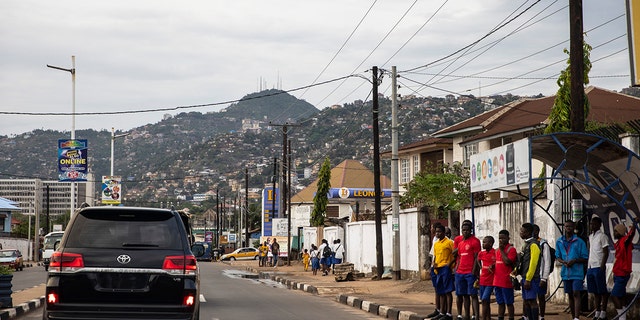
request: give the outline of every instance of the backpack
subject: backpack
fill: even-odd
[[[547,246],[550,250],[550,262],[549,267],[550,271],[548,272],[552,273],[555,269],[556,253],[554,248],[552,248],[546,241]]]
[[[323,250],[322,254],[323,258],[327,258],[331,257],[332,253],[332,252],[331,248],[327,245],[323,248]]]
[[[541,250],[541,258],[542,256],[543,250],[548,250],[546,249],[547,247],[550,251],[550,259],[548,267],[550,275],[555,269],[555,262],[556,258],[555,254],[555,250],[546,240],[540,243]]]

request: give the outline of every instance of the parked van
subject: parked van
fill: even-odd
[[[42,255],[43,259],[43,263],[46,271],[48,271],[49,266],[50,262],[50,258],[52,254],[57,248],[58,244],[59,245],[64,234],[64,231],[55,231],[45,235],[43,242],[43,253]]]

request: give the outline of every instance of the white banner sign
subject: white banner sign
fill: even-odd
[[[528,182],[529,176],[529,146],[528,139],[524,139],[476,154],[470,157],[470,165],[471,192],[486,191],[486,190],[497,189]]]

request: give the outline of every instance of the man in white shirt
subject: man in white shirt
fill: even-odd
[[[540,283],[538,292],[537,297],[538,297],[539,313],[540,319],[543,320],[546,312],[546,296],[548,289],[547,284],[551,268],[551,249],[549,244],[546,239],[544,239],[539,236],[540,230],[539,226],[536,224],[534,224],[534,229],[533,236],[539,244],[541,249],[540,268]]]
[[[436,308],[431,314],[427,315],[427,318],[433,318],[440,315],[442,308],[440,305],[440,296],[436,291],[434,303]],[[430,267],[432,265],[431,261],[428,261],[428,264],[430,272],[430,276],[432,281],[432,285],[435,290],[436,286],[436,282],[437,276],[435,272],[434,273],[434,268]],[[434,244],[439,240],[437,236],[434,236],[431,243],[431,248],[429,252],[429,260],[433,260],[435,255],[434,252]],[[437,226],[442,225],[438,222],[433,224],[433,230],[432,234],[435,234],[435,230]]]
[[[601,229],[602,221],[599,217],[594,215],[591,220],[590,225],[591,232],[589,236],[589,256],[587,265],[588,267],[586,275],[587,281],[587,291],[594,294],[594,300],[596,308],[594,319],[605,319],[608,300],[608,293],[606,283],[606,264],[609,254],[609,239]]]
[[[335,256],[334,265],[337,264],[341,264],[343,260],[344,256],[344,248],[341,243],[341,241],[340,239],[336,239],[336,244],[334,248]]]

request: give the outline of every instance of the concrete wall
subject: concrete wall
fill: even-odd
[[[361,221],[347,224],[343,232],[344,236],[340,237],[345,248],[345,261],[353,263],[356,270],[366,273],[371,273],[377,265],[376,240],[376,234],[375,221]],[[418,212],[414,209],[410,209],[401,212],[399,216],[400,266],[403,277],[417,277],[420,271],[419,258]],[[392,248],[393,244],[391,224],[386,222],[391,221],[391,216],[387,216],[382,222],[381,226],[382,228],[383,260],[385,268],[392,268],[393,253]],[[330,241],[340,233],[341,228],[337,227],[325,227],[322,237]],[[304,229],[306,239],[307,229],[314,229],[309,227]],[[310,235],[312,231],[308,231]]]

